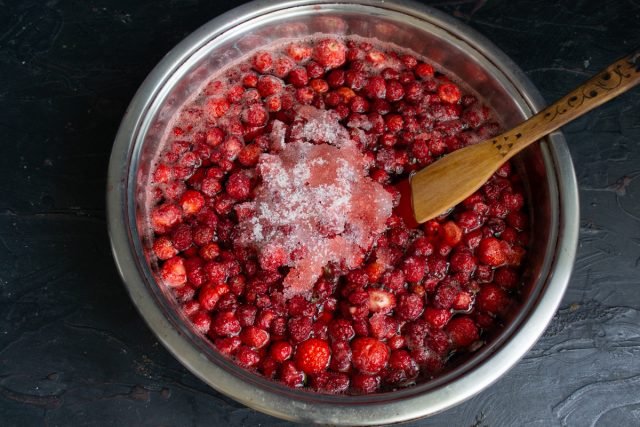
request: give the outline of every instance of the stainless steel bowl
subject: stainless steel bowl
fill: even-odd
[[[408,48],[431,59],[472,87],[497,113],[506,127],[512,126],[541,108],[543,104],[539,93],[515,64],[485,38],[461,23],[433,9],[407,1],[329,1],[293,0],[289,1],[255,1],[217,17],[196,31],[171,51],[149,75],[133,99],[119,129],[110,160],[107,195],[109,229],[113,252],[121,275],[138,310],[160,340],[189,370],[217,390],[252,408],[286,419],[327,424],[366,425],[399,422],[440,412],[469,398],[487,387],[518,362],[541,335],[557,309],[568,283],[577,245],[579,210],[576,181],[569,153],[562,135],[557,132],[517,157],[516,164],[525,177],[532,220],[532,244],[528,256],[526,298],[522,309],[510,319],[505,329],[471,358],[436,380],[399,391],[366,396],[329,396],[288,388],[241,369],[217,353],[208,342],[193,331],[162,288],[153,280],[153,260],[146,256],[149,240],[144,231],[145,190],[149,179],[150,162],[169,120],[183,102],[211,73],[259,46],[276,39],[317,33],[352,34],[375,38]]]

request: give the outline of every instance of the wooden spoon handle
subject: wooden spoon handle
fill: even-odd
[[[509,159],[532,143],[576,118],[595,108],[640,83],[640,48],[633,53],[620,59],[568,94],[516,127],[492,139],[491,142],[505,161]]]

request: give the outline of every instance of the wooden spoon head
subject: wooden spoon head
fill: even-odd
[[[481,187],[506,160],[492,145],[490,140],[453,152],[416,173],[410,178],[411,194],[414,215],[417,222],[422,223],[439,215],[461,202]]]

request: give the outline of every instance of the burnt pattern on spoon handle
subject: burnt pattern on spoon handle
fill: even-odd
[[[492,140],[492,144],[503,158],[507,156],[521,139],[525,135],[541,133],[540,137],[560,127],[574,118],[594,108],[612,98],[618,94],[640,82],[640,48],[633,53],[617,61],[570,93],[511,131],[498,136]]]

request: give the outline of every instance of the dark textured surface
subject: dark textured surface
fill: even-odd
[[[104,201],[106,167],[115,132],[126,107],[143,78],[172,46],[207,20],[240,2],[156,0],[80,1],[0,0],[0,407],[1,426],[131,425],[172,426],[205,425],[291,425],[246,408],[216,393],[193,376],[159,345],[131,304],[112,262],[106,231]],[[490,388],[469,401],[439,415],[407,425],[505,426],[512,425],[628,426],[640,424],[640,88],[564,128],[574,160],[580,188],[582,218],[579,250],[574,274],[560,310],[542,339],[514,369]],[[635,0],[542,2],[535,0],[456,1],[427,2],[465,21],[492,40],[519,64],[549,102],[639,43],[640,2]]]

